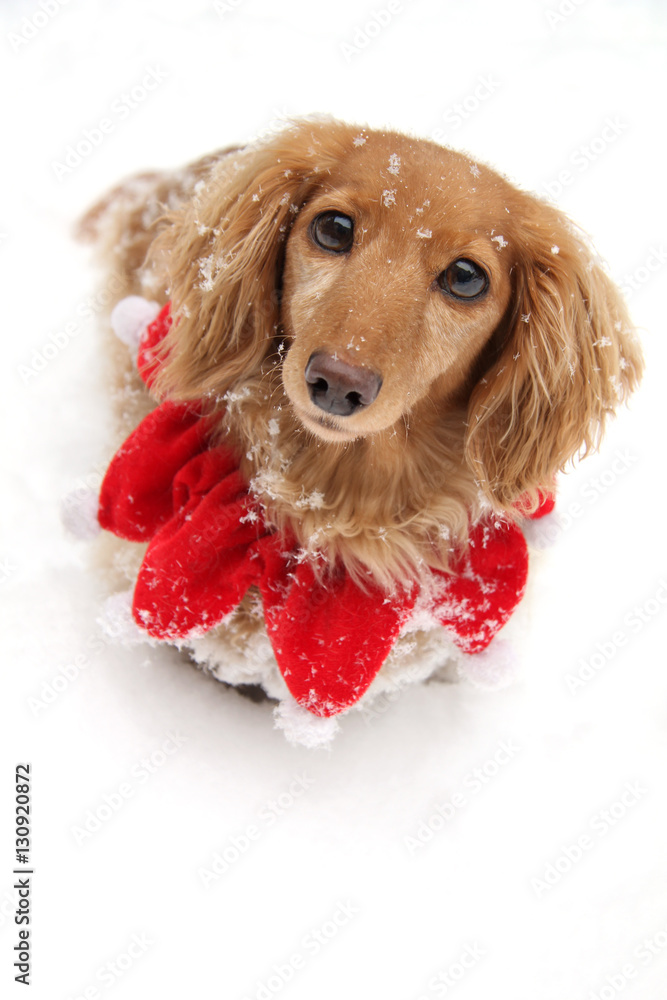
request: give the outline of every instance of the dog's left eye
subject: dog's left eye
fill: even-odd
[[[354,237],[354,223],[350,217],[337,211],[326,211],[316,216],[311,223],[310,230],[311,236],[314,242],[323,249],[337,253],[347,252],[352,246]]]
[[[488,287],[489,282],[485,271],[474,262],[468,259],[458,259],[437,277],[437,283],[442,289],[457,298],[466,299],[473,299],[483,294]]]

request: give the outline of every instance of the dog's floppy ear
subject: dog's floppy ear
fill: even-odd
[[[595,449],[607,418],[638,384],[644,364],[621,296],[569,222],[551,207],[526,197],[512,274],[514,289],[510,310],[499,333],[493,362],[474,388],[469,406],[465,454],[481,487],[495,507],[508,508],[524,493],[552,486],[554,476],[574,455]]]
[[[240,379],[256,373],[272,347],[279,320],[279,283],[284,245],[295,216],[311,192],[350,145],[350,128],[333,122],[314,120],[294,123],[268,141],[223,158],[207,179],[198,184],[191,202],[165,219],[166,224],[156,239],[150,255],[157,270],[166,272],[175,323],[164,344],[164,361],[156,386],[158,393],[177,399],[219,397]]]

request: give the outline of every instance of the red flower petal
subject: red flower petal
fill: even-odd
[[[470,532],[468,549],[452,567],[452,573],[433,571],[440,582],[433,610],[436,618],[451,634],[453,641],[466,653],[480,652],[487,647],[493,638],[510,617],[523,595],[527,579],[528,565],[527,547],[522,532],[515,524],[508,522],[484,522],[475,526]]]
[[[285,569],[281,576],[269,565],[261,584],[267,628],[279,666],[289,689],[299,703],[315,715],[329,716],[344,710],[359,700],[370,685],[390,651],[415,601],[416,592],[389,599],[374,585],[363,591],[344,573],[333,575],[324,583],[318,580],[309,561],[299,563],[292,575]]]
[[[200,405],[194,404],[165,402],[144,419],[116,453],[107,471],[101,489],[98,516],[100,526],[130,541],[146,541],[174,515],[172,487],[176,474],[195,455],[207,448],[211,425],[210,419],[202,418]]]
[[[141,339],[137,359],[137,367],[143,381],[151,389],[160,366],[159,348],[164,338],[167,334],[172,324],[172,318],[170,314],[171,304],[168,302],[153,321],[146,329]]]
[[[147,551],[135,587],[133,609],[134,619],[154,637],[173,640],[204,632],[216,626],[239,604],[249,587],[258,580],[264,566],[256,544],[265,531],[240,473],[231,469],[234,463],[227,448],[218,448],[199,455],[180,471],[174,485],[174,495],[179,498],[180,507],[174,517],[156,534]]]

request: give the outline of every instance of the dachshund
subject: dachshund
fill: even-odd
[[[246,147],[221,150],[179,171],[138,175],[116,188],[83,219],[82,232],[97,244],[128,295],[139,293],[171,306],[174,320],[162,346],[156,396],[175,401],[202,401],[219,437],[237,450],[241,473],[276,531],[290,532],[320,571],[339,566],[361,583],[370,580],[389,594],[435,568],[447,571],[454,554],[466,546],[472,526],[489,515],[515,521],[536,509],[568,462],[597,448],[607,419],[638,385],[644,362],[622,298],[581,233],[558,209],[519,189],[486,165],[429,141],[315,117],[288,123],[282,132]]]

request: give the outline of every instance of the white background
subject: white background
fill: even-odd
[[[666,238],[664,113],[666,20],[661,0],[561,2],[566,15],[556,20],[557,1],[404,0],[382,31],[363,28],[386,3],[229,0],[227,13],[202,0],[71,0],[46,19],[35,2],[5,1],[0,37],[2,135],[0,237],[3,439],[1,585],[3,632],[0,864],[0,978],[15,996],[27,995],[13,979],[13,767],[26,759],[33,767],[33,998],[339,998],[498,1000],[661,1000],[667,980],[666,740],[667,713],[665,489],[665,263]],[[270,706],[253,704],[194,671],[174,651],[100,645],[96,621],[104,588],[87,567],[85,548],[67,540],[59,527],[58,500],[109,459],[108,404],[95,324],[81,322],[80,311],[99,286],[86,251],[71,241],[72,221],[108,185],[135,169],[173,164],[271,129],[277,117],[315,112],[429,136],[436,130],[528,189],[551,195],[590,233],[619,283],[635,275],[630,304],[649,362],[642,390],[614,424],[599,455],[588,459],[561,482],[559,539],[535,561],[523,677],[512,687],[496,693],[432,683],[409,690],[376,717],[348,716],[330,753],[293,748],[273,729]],[[106,116],[115,128],[74,170],[58,180],[52,165]],[[165,81],[126,116],[112,110],[152,67],[166,73]],[[249,848],[206,888],[200,872],[234,842]],[[73,322],[74,333],[39,372],[25,376],[51,338]],[[595,677],[572,694],[565,679],[597,653]],[[76,835],[90,811],[108,817],[91,836]],[[446,822],[435,811],[458,793],[465,801]],[[492,763],[502,741],[517,749],[503,766]],[[186,739],[173,754],[160,749],[173,732]],[[587,848],[575,864],[564,856],[583,837]],[[25,44],[9,36],[31,30],[24,17],[40,24]],[[307,790],[296,797],[295,775],[306,775]],[[570,170],[571,183],[554,187],[561,170]],[[285,807],[278,818],[269,804],[280,796]],[[475,767],[485,768],[483,786],[470,777]],[[465,101],[466,120],[452,110]]]

